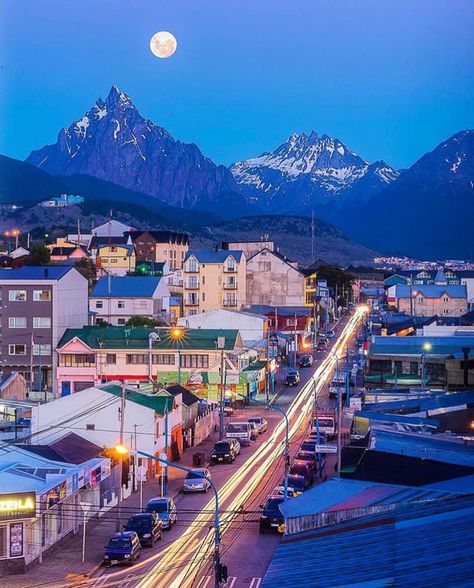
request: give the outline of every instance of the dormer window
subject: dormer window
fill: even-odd
[[[235,271],[235,262],[234,258],[230,257],[228,257],[226,261],[226,267],[227,271]]]
[[[197,260],[194,258],[190,258],[187,263],[187,267],[188,271],[192,272],[196,272],[198,271],[198,267]]]

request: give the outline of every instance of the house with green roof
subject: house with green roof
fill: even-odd
[[[66,330],[57,347],[59,391],[62,396],[70,395],[97,384],[115,380],[123,381],[136,386],[153,381],[164,386],[176,383],[184,384],[201,397],[215,400],[219,397],[220,367],[223,358],[226,372],[226,385],[231,386],[240,385],[239,370],[243,368],[239,359],[244,347],[240,333],[237,329],[190,329],[183,327],[172,328],[124,327],[102,326],[98,325]]]

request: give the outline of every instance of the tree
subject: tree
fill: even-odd
[[[50,252],[48,248],[44,244],[40,242],[35,242],[32,246],[30,252],[27,262],[30,265],[42,265],[49,264],[50,260]]]
[[[74,266],[81,275],[87,279],[90,287],[96,281],[96,273],[97,273],[95,264],[88,258],[82,258],[75,263]]]
[[[140,315],[136,315],[127,320],[126,326],[137,327],[147,327],[166,326],[166,323],[162,321],[157,321],[148,317]]]

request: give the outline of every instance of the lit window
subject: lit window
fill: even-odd
[[[27,295],[26,290],[10,290],[9,293],[9,301],[26,301],[27,299]]]
[[[33,293],[33,300],[36,301],[50,301],[51,299],[51,291],[49,290],[34,290]]]

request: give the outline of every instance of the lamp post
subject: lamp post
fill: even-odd
[[[421,382],[422,388],[424,388],[426,384],[426,373],[425,362],[426,352],[429,352],[432,348],[432,344],[428,343],[424,343],[423,346],[423,351],[421,355]]]
[[[153,331],[149,334],[148,338],[149,352],[149,357],[148,376],[151,381],[152,379],[152,349],[153,343],[158,342],[156,341],[161,341],[160,335],[157,332]]]
[[[181,384],[181,342],[184,337],[184,329],[180,327],[173,327],[170,331],[170,338],[177,343],[178,357],[178,384]]]
[[[138,450],[138,454],[148,458],[159,462],[167,467],[172,467],[187,473],[192,472],[195,476],[200,477],[208,481],[214,493],[215,497],[214,528],[214,556],[215,588],[220,588],[223,582],[227,581],[227,568],[221,564],[220,557],[220,530],[219,507],[219,500],[218,491],[212,479],[200,472],[179,464],[152,455]]]
[[[285,422],[285,467],[284,490],[284,500],[286,501],[288,498],[288,480],[290,460],[289,449],[289,420],[287,415],[285,411],[281,408],[273,404],[268,403],[264,401],[258,400],[254,398],[250,398],[249,400],[258,404],[265,406],[269,409],[274,410],[280,413],[284,416]],[[247,398],[242,394],[237,394],[242,397]]]
[[[120,531],[121,517],[121,506],[123,495],[123,486],[122,482],[123,472],[123,459],[128,456],[129,451],[127,447],[122,443],[118,443],[114,448],[117,458],[119,462],[119,490],[117,510],[116,531]]]

